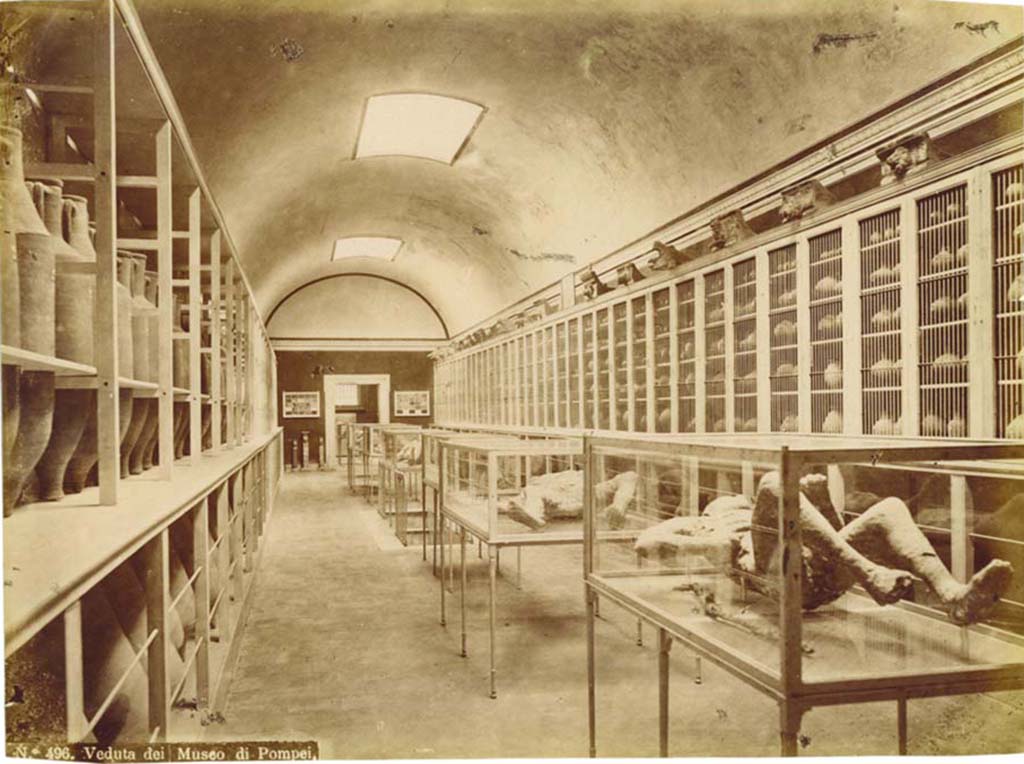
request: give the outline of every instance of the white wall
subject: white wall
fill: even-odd
[[[441,322],[428,304],[414,292],[389,281],[361,275],[347,275],[317,282],[303,288],[284,301],[274,313],[270,321],[268,331],[271,338],[337,339],[442,339],[446,336]]]

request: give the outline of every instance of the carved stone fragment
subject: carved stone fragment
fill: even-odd
[[[902,179],[908,175],[921,170],[930,160],[941,158],[941,154],[937,151],[927,133],[916,133],[903,137],[877,150],[876,154],[881,163],[881,185],[885,185]]]
[[[835,200],[832,195],[818,180],[809,180],[792,186],[781,191],[782,203],[779,210],[781,218],[785,221],[798,220],[806,214],[828,206]]]
[[[592,300],[601,295],[608,293],[612,289],[601,281],[591,267],[581,276],[581,283],[583,287],[583,295],[586,300]]]
[[[634,263],[630,262],[618,266],[616,270],[616,285],[619,287],[631,285],[640,281],[645,277],[639,270]]]
[[[652,244],[657,254],[651,262],[650,267],[654,270],[671,270],[683,262],[683,254],[673,246],[665,244],[660,241],[656,241]]]
[[[735,210],[716,217],[710,223],[712,235],[711,244],[711,249],[716,250],[724,248],[753,235],[753,231],[746,222],[741,210]]]

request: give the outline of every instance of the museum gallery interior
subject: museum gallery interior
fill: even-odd
[[[35,0],[0,5],[5,716],[7,752],[62,759],[92,745],[281,741],[326,758],[646,757],[1015,753],[1024,750],[1024,30],[1021,7],[917,0],[855,2],[434,0],[287,0]]]

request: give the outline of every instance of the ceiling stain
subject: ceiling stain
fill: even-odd
[[[953,26],[954,29],[963,29],[969,33],[974,34],[979,34],[983,37],[987,36],[987,31],[992,31],[998,34],[1000,33],[998,21],[990,20],[982,23],[973,23],[962,21],[956,22]]]
[[[874,32],[854,33],[844,33],[834,34],[822,33],[817,36],[812,48],[814,54],[819,54],[827,48],[846,48],[851,42],[865,42],[875,40],[879,37],[879,32]]]

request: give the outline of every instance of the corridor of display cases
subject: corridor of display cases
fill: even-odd
[[[544,547],[523,549],[521,590],[515,589],[515,553],[502,558],[498,589],[498,699],[487,697],[487,566],[474,545],[467,546],[468,657],[460,658],[457,587],[449,602],[447,627],[439,625],[439,587],[417,541],[404,548],[375,508],[346,489],[342,470],[286,472],[255,585],[254,599],[222,719],[205,727],[206,740],[278,739],[319,741],[320,756],[332,758],[389,758],[528,757],[583,757],[587,755],[585,624],[580,547]],[[772,702],[704,660],[701,685],[694,683],[695,660],[678,644],[672,648],[670,755],[702,755],[713,738],[718,756],[776,755],[778,710]],[[635,622],[609,603],[602,607],[597,629],[599,749],[602,756],[656,756],[658,752],[657,652],[651,632],[638,648]],[[1016,747],[1024,717],[1024,695],[1004,693],[920,700],[909,703],[910,755],[1009,752]],[[802,722],[801,755],[892,754],[898,729],[892,702],[816,708]]]

